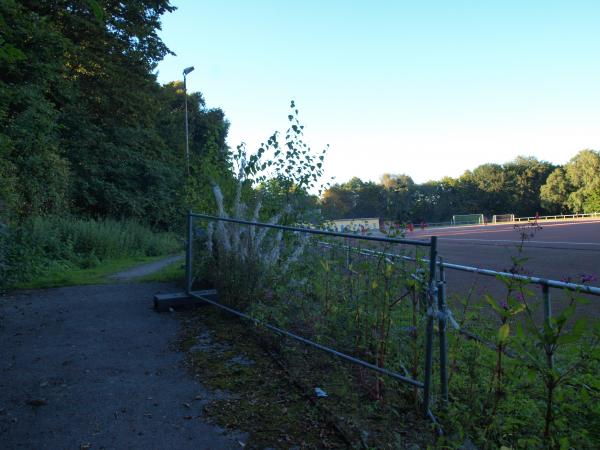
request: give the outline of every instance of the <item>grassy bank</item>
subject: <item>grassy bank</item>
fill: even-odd
[[[59,264],[54,265],[49,269],[47,273],[26,281],[18,282],[10,287],[14,289],[35,289],[68,286],[98,284],[116,282],[110,277],[115,273],[132,268],[139,265],[156,261],[165,257],[163,256],[135,256],[101,261],[98,266],[91,268],[83,268],[67,266],[65,267]],[[167,280],[163,280],[157,273],[157,277],[153,274],[146,277],[141,277],[135,281],[171,281],[171,279]]]
[[[28,220],[18,227],[5,228],[0,239],[0,288],[28,288],[97,283],[102,281],[106,275],[143,263],[153,261],[164,255],[174,254],[181,249],[181,242],[175,234],[166,232],[156,232],[138,223],[131,221],[98,220],[56,217],[37,217]]]

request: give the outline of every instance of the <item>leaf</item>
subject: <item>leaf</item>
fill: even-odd
[[[511,308],[510,313],[512,315],[516,315],[520,313],[525,310],[526,306],[523,304],[518,304]]]
[[[563,324],[571,318],[575,312],[576,308],[575,304],[572,304],[563,311],[557,318],[557,322],[561,325]]]
[[[556,341],[556,343],[561,345],[564,344],[574,343],[578,341],[579,337],[571,334],[567,334],[565,335],[559,336]]]
[[[519,322],[517,322],[517,327],[516,334],[519,339],[523,339],[525,335],[524,332],[522,324]]]
[[[329,263],[325,260],[320,260],[321,266],[322,266],[324,271],[327,272],[329,272],[330,268]]]
[[[386,267],[386,276],[389,277],[392,275],[393,269],[394,268],[392,264],[387,264]]]
[[[485,294],[485,299],[488,304],[498,313],[502,315],[503,315],[504,312],[493,298],[489,294]]]
[[[499,328],[497,338],[498,336],[498,342],[500,343],[504,343],[508,340],[510,329],[509,325],[510,324],[506,323]]]
[[[563,335],[558,337],[556,341],[559,344],[564,344],[575,343],[579,341],[585,330],[587,323],[585,319],[579,319],[572,328],[569,333]]]

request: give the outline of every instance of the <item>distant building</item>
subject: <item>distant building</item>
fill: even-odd
[[[358,218],[354,219],[337,219],[328,221],[324,224],[326,228],[342,232],[356,232],[367,231],[380,230],[381,226],[381,220],[378,218]]]

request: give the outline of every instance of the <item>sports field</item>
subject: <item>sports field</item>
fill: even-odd
[[[418,230],[406,234],[408,238],[426,239],[435,234],[439,239],[439,254],[448,262],[502,271],[509,269],[512,264],[511,257],[519,255],[517,249],[521,242],[521,231],[527,230],[527,238],[524,244],[522,256],[528,258],[524,265],[530,275],[559,280],[569,279],[578,284],[582,274],[593,275],[596,279],[600,279],[600,220],[579,220],[540,223],[540,229],[530,228],[521,223],[517,229],[513,224],[484,225]],[[486,292],[501,296],[506,292],[500,281],[493,278],[456,271],[448,270],[447,274],[449,294],[463,294],[472,289],[475,295]],[[593,304],[585,308],[600,312],[600,297],[589,297]],[[565,297],[556,290],[552,291],[560,310],[560,300]],[[591,285],[600,285],[600,281],[591,281]],[[536,291],[540,288],[532,286]]]

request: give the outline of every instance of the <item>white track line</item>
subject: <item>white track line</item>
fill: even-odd
[[[476,234],[495,233],[512,232],[516,233],[520,232],[511,225],[500,229],[487,229],[482,227],[481,229],[472,230],[452,229],[453,230],[445,229],[440,229],[437,233],[431,230],[424,234],[417,233],[413,234],[407,234],[407,237],[423,238],[425,237],[438,236],[440,239],[446,236],[454,236]],[[600,224],[600,221],[588,221],[586,222],[553,223],[541,225],[542,229],[560,226],[578,225],[594,223]]]
[[[600,246],[600,242],[576,242],[554,241],[527,240],[526,240],[525,243],[536,244],[548,244],[571,245],[575,245]],[[519,240],[497,240],[487,239],[465,238],[446,238],[440,235],[439,240],[442,241],[473,241],[495,243],[493,242],[515,243],[519,244],[522,242]]]

